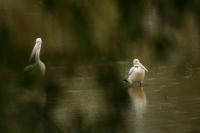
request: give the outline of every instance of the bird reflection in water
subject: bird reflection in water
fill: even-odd
[[[131,111],[135,110],[135,115],[132,115],[137,117],[133,117],[133,118],[135,122],[135,126],[134,126],[136,130],[136,132],[142,132],[144,125],[144,123],[143,116],[146,110],[147,102],[146,95],[143,87],[130,87],[128,91],[130,96],[131,102]]]

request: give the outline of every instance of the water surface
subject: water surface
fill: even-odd
[[[200,100],[199,93],[200,91],[197,85],[200,72],[199,68],[192,67],[188,68],[188,72],[184,74],[178,74],[176,67],[168,66],[158,66],[155,68],[149,68],[150,71],[146,74],[145,84],[144,87],[138,87],[134,88],[122,87],[125,91],[127,100],[121,100],[125,106],[121,106],[117,109],[109,99],[107,93],[101,85],[99,85],[95,79],[95,75],[91,75],[86,72],[79,77],[75,77],[69,81],[63,81],[63,84],[68,84],[68,89],[65,91],[66,95],[62,97],[54,111],[56,122],[60,123],[64,126],[68,125],[74,119],[81,116],[82,122],[94,130],[99,128],[98,124],[102,121],[106,123],[106,118],[113,114],[119,109],[121,115],[119,116],[121,121],[119,132],[142,133],[146,133],[150,131],[155,133],[172,132],[176,133],[179,132],[194,132],[200,131],[199,127],[200,119]],[[122,63],[114,62],[119,66],[121,74],[121,79],[123,79],[128,70],[129,62],[124,62]],[[114,125],[105,125],[100,128],[112,129]],[[115,91],[114,87],[111,91]],[[114,94],[115,96],[115,92],[110,92]]]

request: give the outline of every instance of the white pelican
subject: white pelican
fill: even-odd
[[[40,54],[42,42],[42,39],[41,38],[37,38],[36,41],[35,45],[30,56],[29,61],[30,62],[34,56],[35,58],[35,62],[32,64],[24,68],[26,69],[23,70],[27,71],[31,70],[36,67],[38,67],[40,70],[43,76],[44,74],[45,76],[45,72],[46,68],[45,65],[40,59]]]
[[[129,69],[128,77],[127,81],[132,84],[135,82],[139,82],[142,83],[144,79],[145,75],[145,71],[149,72],[148,71],[143,65],[142,65],[138,59],[134,59],[133,62],[133,67],[131,67],[130,71]]]

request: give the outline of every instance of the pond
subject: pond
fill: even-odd
[[[172,1],[163,2],[155,1],[139,1],[105,0],[96,2],[94,1],[78,1],[74,0],[64,1],[42,0],[23,1],[17,2],[13,0],[0,1],[0,41],[1,45],[0,50],[1,61],[0,62],[0,119],[0,132],[5,133],[124,133],[193,133],[200,132],[200,89],[199,85],[200,73],[199,60],[200,56],[199,51],[199,1],[190,1],[181,3]],[[45,64],[47,69],[45,77],[37,73],[22,73],[23,69],[28,63],[28,57],[37,37],[42,37],[41,59]],[[146,74],[143,87],[133,87],[123,81],[126,77],[131,66],[133,57],[139,58],[149,71]]]
[[[99,82],[93,70],[100,65],[101,66],[118,66],[121,77],[118,78],[122,81],[126,74],[130,65],[130,63],[126,61],[122,61],[116,62],[102,64],[81,66],[77,71],[78,75],[71,78],[62,78],[55,80],[58,82],[48,82],[39,89],[33,88],[28,90],[22,91],[21,95],[24,103],[19,105],[20,109],[16,109],[25,116],[30,119],[26,120],[27,121],[31,120],[30,124],[40,121],[42,125],[35,124],[40,127],[40,128],[35,131],[40,131],[41,129],[53,132],[57,131],[64,132],[109,132],[146,133],[150,131],[155,133],[172,132],[196,132],[200,131],[199,127],[200,119],[200,100],[199,93],[200,91],[197,85],[200,72],[200,68],[192,67],[190,66],[184,74],[179,74],[175,75],[177,67],[173,66],[157,66],[154,68],[149,68],[149,72],[146,73],[146,77],[144,83],[144,87],[135,87],[133,88],[123,83],[117,83],[116,78],[110,79],[107,81],[112,83],[110,84],[100,85],[105,82]],[[21,129],[26,125],[31,126],[21,120],[18,121],[22,121]],[[62,69],[62,67],[52,67],[51,70]],[[40,117],[46,119],[41,122]],[[107,79],[106,75],[107,70],[103,78]],[[37,111],[39,106],[42,111]],[[24,113],[24,108],[29,107],[28,108]],[[120,86],[111,85],[115,83]],[[48,127],[45,126],[45,120]],[[29,112],[31,110],[34,112]],[[36,119],[36,121],[31,121]]]

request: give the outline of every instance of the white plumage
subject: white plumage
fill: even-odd
[[[42,42],[42,39],[41,38],[37,38],[36,41],[36,43],[31,53],[31,55],[29,61],[31,61],[34,56],[35,58],[35,62],[32,64],[26,67],[25,66],[25,71],[27,71],[31,70],[36,67],[38,67],[40,70],[43,76],[44,74],[45,76],[45,72],[46,68],[45,65],[40,59],[40,54]]]
[[[133,62],[133,67],[131,67],[130,71],[129,69],[128,77],[127,81],[132,84],[134,82],[142,82],[144,79],[145,75],[145,71],[149,72],[148,71],[143,65],[142,65],[138,59],[134,59]]]

